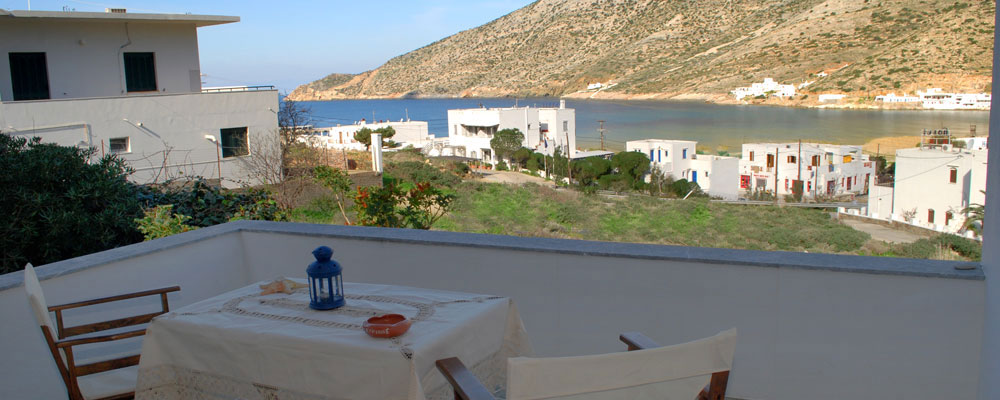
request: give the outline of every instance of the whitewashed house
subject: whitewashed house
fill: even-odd
[[[696,142],[683,140],[646,139],[626,142],[626,151],[634,151],[646,154],[651,159],[651,169],[655,168],[676,180],[684,179],[698,184],[700,188],[711,196],[734,200],[739,197],[739,159],[732,157],[728,157],[709,155],[700,155],[696,153]]]
[[[422,148],[433,142],[434,137],[428,133],[428,123],[424,121],[401,121],[395,122],[385,121],[369,123],[364,119],[357,123],[350,125],[342,125],[327,127],[316,127],[311,129],[311,135],[300,139],[319,147],[330,149],[365,150],[365,145],[357,141],[354,137],[357,132],[363,128],[374,130],[386,127],[392,127],[395,131],[395,135],[388,139],[397,143],[402,147],[411,146],[415,148]]]
[[[795,95],[796,91],[795,85],[785,84],[779,84],[771,78],[765,78],[763,82],[759,83],[752,83],[750,87],[740,87],[735,89],[731,92],[737,100],[747,97],[755,97],[768,95],[780,97],[791,97]]]
[[[917,93],[924,109],[950,110],[955,110],[959,109],[972,110],[990,110],[991,94],[987,93],[950,93],[944,92],[939,88],[931,88],[926,91],[918,91]]]
[[[565,107],[565,101],[561,101],[558,108],[513,107],[507,108],[480,108],[448,110],[448,150],[441,153],[482,160],[486,162],[495,163],[499,161],[489,143],[496,132],[506,129],[518,129],[524,136],[523,146],[543,154],[552,155],[557,148],[565,155],[574,156],[576,151],[575,120],[575,109]]]
[[[905,93],[901,96],[898,96],[894,93],[890,93],[886,95],[880,95],[875,97],[875,101],[879,102],[888,103],[918,103],[922,100],[917,96],[910,96]]]
[[[93,12],[0,11],[0,87],[0,131],[11,136],[41,137],[43,141],[64,145],[96,148],[99,154],[117,153],[136,170],[131,179],[141,184],[184,176],[221,178],[224,185],[231,187],[249,179],[246,164],[254,139],[277,134],[278,95],[272,86],[216,89],[202,88],[197,35],[197,28],[238,22],[240,17],[184,14],[137,14],[117,10],[105,13]]]
[[[862,151],[862,146],[806,143],[772,143],[755,143],[742,145],[742,157],[740,163],[740,188],[748,192],[764,191],[780,195],[793,194],[796,181],[801,180],[804,194],[808,197],[821,196],[836,196],[850,194],[864,194],[868,192],[868,180],[875,171],[874,164]]]
[[[937,145],[898,150],[896,154],[895,179],[891,186],[877,186],[870,195],[866,211],[867,217],[904,222],[941,232],[962,233],[966,214],[962,212],[971,204],[985,204],[986,174],[988,150],[959,149],[948,145]]]

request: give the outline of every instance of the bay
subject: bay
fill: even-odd
[[[741,143],[802,141],[860,145],[878,137],[917,136],[924,129],[949,128],[956,137],[968,136],[973,125],[978,136],[988,136],[989,111],[867,110],[819,109],[743,105],[722,105],[693,101],[616,101],[567,99],[567,107],[576,109],[578,147],[586,149],[600,149],[599,120],[605,120],[605,145],[610,151],[624,150],[625,141],[650,138],[696,140],[700,149],[712,152],[722,150],[734,153],[739,152]],[[399,121],[406,118],[428,122],[429,132],[438,137],[447,137],[447,109],[522,106],[544,107],[558,106],[558,98],[530,98],[464,99],[431,99],[344,100],[299,102],[308,109],[314,126],[329,126],[354,124],[362,119]]]

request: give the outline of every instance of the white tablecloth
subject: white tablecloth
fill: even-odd
[[[491,389],[502,389],[505,383],[505,364],[508,357],[530,355],[531,348],[513,301],[502,297],[394,286],[345,283],[347,305],[336,310],[316,311],[308,308],[308,291],[304,287],[291,294],[262,295],[256,284],[178,309],[155,319],[149,327],[143,342],[136,397],[142,399],[451,399],[451,388],[434,366],[435,360],[457,355]],[[410,331],[392,340],[371,338],[362,331],[362,324],[368,317],[386,313],[401,313],[413,321]]]

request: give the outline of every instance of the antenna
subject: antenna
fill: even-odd
[[[604,126],[605,120],[597,120],[600,124],[599,133],[600,131],[601,141],[601,150],[604,151],[605,149],[605,131]]]

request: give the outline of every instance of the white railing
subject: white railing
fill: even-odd
[[[252,86],[236,86],[214,87],[206,87],[201,89],[202,93],[232,92],[260,91],[271,91],[275,90],[275,86],[271,85],[256,85]]]
[[[180,307],[253,282],[284,276],[302,277],[316,245],[331,245],[348,281],[391,284],[511,296],[515,300],[535,348],[540,355],[578,355],[623,350],[616,337],[620,331],[638,330],[663,343],[679,343],[736,326],[740,335],[728,394],[732,397],[754,399],[825,399],[904,398],[908,399],[975,398],[985,308],[983,272],[976,265],[970,270],[955,262],[648,245],[377,228],[245,221],[230,223],[37,267],[49,304],[176,284],[183,290],[170,298],[173,307]],[[0,398],[58,398],[65,395],[63,386],[21,289],[22,272],[0,276],[0,320],[4,321],[0,363]],[[97,310],[69,323],[106,319],[113,310]]]

